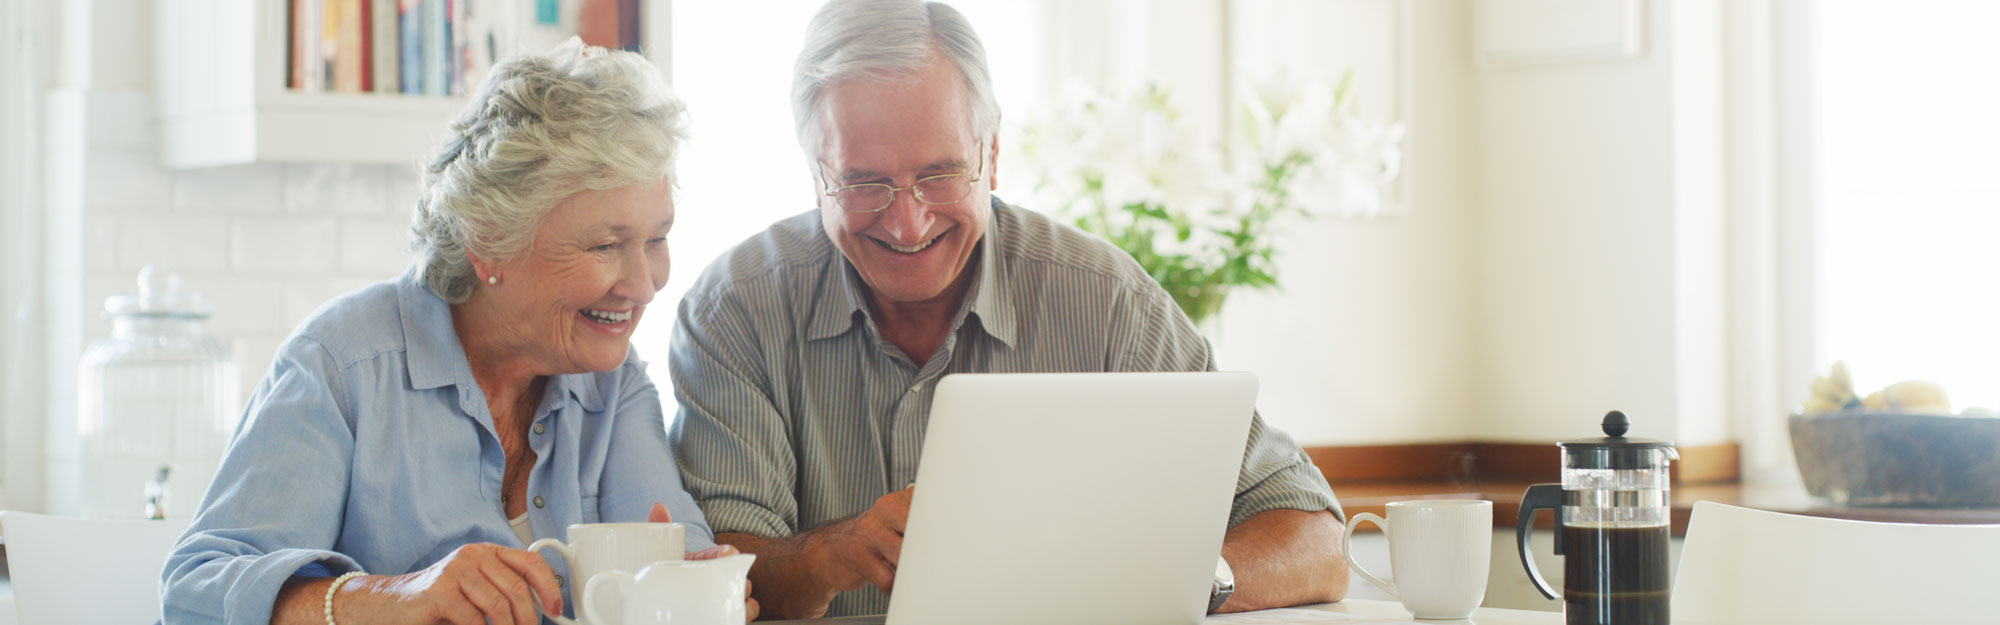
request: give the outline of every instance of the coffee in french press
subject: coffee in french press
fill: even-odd
[[[1667,556],[1670,533],[1669,462],[1678,459],[1673,443],[1624,437],[1630,423],[1622,412],[1611,411],[1602,422],[1606,437],[1559,442],[1563,462],[1561,483],[1532,485],[1524,496],[1516,526],[1520,557],[1534,584],[1546,597],[1563,599],[1567,625],[1668,625],[1672,578]],[[1563,589],[1560,595],[1543,579],[1529,554],[1535,511],[1546,508],[1554,513],[1556,535],[1555,554],[1564,557]]]

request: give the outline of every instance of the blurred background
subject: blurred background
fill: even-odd
[[[1063,212],[1074,167],[1121,168],[1137,182],[1111,204],[1150,202],[1193,214],[1247,209],[1261,151],[1294,140],[1318,161],[1265,233],[1277,288],[1236,287],[1201,327],[1216,344],[1221,367],[1260,375],[1262,416],[1310,448],[1477,449],[1550,443],[1593,435],[1605,410],[1630,413],[1636,434],[1727,454],[1726,483],[1799,485],[1786,423],[1837,359],[1848,363],[1856,396],[1910,378],[1948,388],[1950,413],[2000,406],[2000,286],[1993,270],[2000,237],[2000,89],[1991,78],[2000,6],[1977,2],[1857,0],[956,0],[984,38],[1004,116],[998,195],[1030,209]],[[790,128],[789,69],[816,1],[613,0],[610,35],[589,17],[590,0],[467,0],[439,26],[417,14],[440,0],[76,0],[0,5],[0,263],[0,342],[0,509],[75,510],[93,397],[85,348],[112,335],[105,299],[134,292],[142,266],[163,265],[207,303],[203,331],[226,349],[231,379],[205,401],[222,408],[221,437],[292,327],[330,297],[398,274],[411,262],[407,231],[420,161],[493,58],[581,34],[641,52],[656,62],[691,108],[693,137],[680,159],[672,278],[634,340],[642,356],[663,362],[676,299],[713,256],[774,221],[815,207],[810,178]],[[401,77],[352,58],[413,24],[458,37],[447,59],[399,57]],[[1064,116],[1086,102],[1131,102],[1131,93],[1166,93],[1173,114],[1135,104],[1133,128]],[[1087,153],[1045,139],[1066,123],[1094,132]],[[1163,160],[1207,182],[1190,191],[1159,180]],[[1301,127],[1275,120],[1286,105],[1319,117]],[[199,483],[180,488],[182,513],[199,501]],[[1450,477],[1475,480],[1471,458]]]

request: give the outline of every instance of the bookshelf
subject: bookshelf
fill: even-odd
[[[287,85],[289,57],[289,0],[160,0],[155,6],[156,35],[155,86],[162,163],[173,170],[262,162],[293,162],[416,165],[442,138],[448,120],[466,105],[466,98],[392,93],[296,92]],[[650,59],[666,73],[671,3],[665,0],[643,1],[641,37]],[[510,8],[525,7],[538,0],[497,0]]]

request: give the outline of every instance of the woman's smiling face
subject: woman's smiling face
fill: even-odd
[[[499,284],[479,286],[491,297],[479,305],[492,306],[491,318],[509,320],[508,343],[534,360],[546,374],[612,371],[626,359],[632,332],[656,294],[667,282],[670,266],[666,238],[675,218],[669,181],[664,177],[609,190],[580,192],[561,201],[541,220],[530,249],[498,264]]]

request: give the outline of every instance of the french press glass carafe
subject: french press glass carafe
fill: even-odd
[[[1624,437],[1630,423],[1622,412],[1611,411],[1602,422],[1606,437],[1559,442],[1563,462],[1560,484],[1534,484],[1525,493],[1516,526],[1520,558],[1537,589],[1552,600],[1559,596],[1540,575],[1531,556],[1530,539],[1536,510],[1553,510],[1556,538],[1553,553],[1564,558],[1563,592],[1565,619],[1568,625],[1668,625],[1672,572],[1667,561],[1670,533],[1669,462],[1679,459],[1672,442]]]

